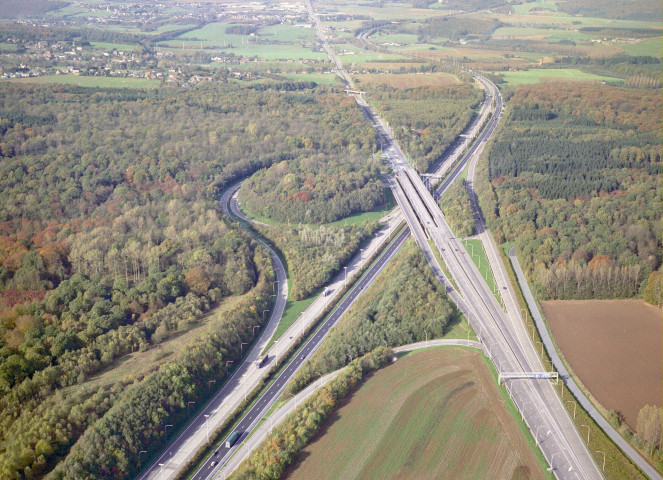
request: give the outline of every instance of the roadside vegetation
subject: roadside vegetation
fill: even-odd
[[[0,306],[0,475],[4,478],[85,478],[93,472],[119,479],[134,475],[140,467],[138,451],[155,452],[187,418],[187,404],[209,396],[211,386],[219,387],[230,361],[239,362],[240,343],[253,341],[253,326],[262,325],[264,316],[256,313],[271,307],[273,271],[268,255],[249,235],[220,216],[215,196],[220,188],[273,163],[321,155],[331,158],[343,155],[355,132],[343,125],[327,124],[322,118],[340,111],[349,124],[358,124],[359,110],[339,106],[344,97],[309,83],[290,82],[287,90],[241,88],[232,84],[201,86],[184,91],[0,84]],[[369,227],[330,228],[319,248],[335,248],[344,259],[371,233]],[[149,355],[154,364],[134,375],[120,371],[133,354],[153,352],[168,341],[162,355]],[[300,265],[316,243],[315,231],[308,229],[298,244]],[[170,349],[170,340],[181,336],[190,344],[189,331],[201,333],[194,347]],[[337,257],[326,252],[325,272],[338,270]],[[223,319],[207,319],[222,304]],[[315,140],[308,147],[294,140],[303,136]],[[105,381],[89,382],[100,375]],[[163,424],[174,425],[164,433]]]
[[[469,195],[466,189],[466,183],[464,178],[459,178],[446,191],[438,203],[451,229],[457,237],[467,237],[477,234],[476,229],[474,215],[471,204]]]
[[[302,367],[289,384],[287,393],[294,394],[322,375],[340,368],[353,359],[382,345],[392,347],[442,337],[461,321],[461,314],[447,297],[443,287],[434,276],[422,253],[412,240],[408,240],[403,248],[330,333],[321,347]]]
[[[375,106],[378,114],[388,122],[396,138],[411,162],[419,172],[425,172],[440,159],[443,153],[472,119],[476,108],[482,100],[482,91],[467,84],[440,86],[427,86],[408,89],[402,89],[378,85],[360,86],[366,89],[368,101]]]
[[[661,97],[652,92],[597,85],[563,83],[534,87],[522,87],[508,94],[510,107],[505,123],[480,166],[478,186],[482,208],[498,243],[513,241],[526,270],[542,298],[626,298],[641,295],[643,291],[653,292],[647,297],[655,297],[655,286],[648,286],[649,275],[661,266],[661,210],[652,206],[661,203],[661,159],[663,146],[660,139]]]
[[[283,253],[292,282],[292,287],[289,291],[289,297],[296,302],[307,298],[329,281],[354,254],[364,242],[368,240],[378,228],[377,222],[370,222],[363,225],[331,226],[322,225],[317,228],[312,228],[307,225],[292,227],[288,227],[284,225],[269,227],[255,227],[259,232],[267,238],[274,242],[275,246]]]

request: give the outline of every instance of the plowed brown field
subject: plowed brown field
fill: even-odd
[[[296,462],[285,477],[292,480],[325,479],[520,479],[545,478],[543,471],[513,417],[507,410],[490,372],[478,353],[467,349],[443,348],[409,355],[373,375],[328,421],[316,439],[300,453]]]
[[[589,391],[606,409],[621,412],[630,428],[634,428],[639,410],[646,404],[661,406],[663,399],[663,314],[659,309],[639,300],[610,300],[558,301],[541,302],[546,317],[556,343],[575,373]]]

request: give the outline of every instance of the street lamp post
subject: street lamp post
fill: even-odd
[[[197,402],[193,401],[188,401],[187,404],[187,413],[189,417],[190,413],[190,408],[189,408],[191,404],[195,404]]]
[[[550,464],[551,468],[550,469],[551,471],[555,469],[554,465],[554,461],[555,455],[560,455],[560,453],[558,452],[555,453],[554,452],[551,458],[551,462]]]
[[[240,347],[240,356],[244,355],[243,354],[243,346],[248,344],[245,342],[241,342]]]
[[[216,380],[209,380],[208,383],[208,388],[211,388],[211,384],[214,383],[216,383]]]
[[[140,450],[142,451],[139,451],[139,464],[141,461],[141,455],[142,453],[146,453],[148,452],[144,450]]]
[[[263,310],[262,314],[263,318],[263,322],[265,319],[265,313],[269,311],[270,310],[265,309],[267,310]]]
[[[255,329],[258,328],[259,330],[260,326],[254,326],[252,327],[253,331],[253,335],[255,339]]]
[[[606,456],[605,452],[601,451],[597,451],[597,453],[599,453],[603,454],[603,461],[602,470],[604,473],[605,469],[605,466]]]
[[[575,420],[576,416],[576,409],[577,403],[576,403],[572,401],[566,401],[566,403],[572,403],[574,406],[574,413],[573,417]]]
[[[228,365],[232,363],[234,363],[234,361],[232,360],[228,360],[230,361],[226,361],[226,372],[228,376],[229,372]]]
[[[165,435],[167,436],[167,428],[174,426],[170,424],[168,424],[164,426]]]
[[[590,427],[586,425],[582,424],[581,427],[586,427],[588,429],[587,438],[587,445],[589,445],[590,435]]]
[[[207,438],[207,443],[209,443],[209,429],[208,420],[210,416],[209,414],[205,414],[206,421],[205,422],[206,426]]]
[[[522,407],[521,415],[523,422],[524,420],[524,412],[527,404],[531,404],[534,402],[528,402],[524,402],[524,403]]]
[[[537,427],[536,431],[536,435],[535,442],[536,440],[536,445],[539,446],[538,436],[538,432],[540,428],[545,428],[545,425],[543,425],[538,427]],[[550,430],[548,430],[548,435],[550,432]]]
[[[273,282],[273,293],[277,292],[276,291],[276,284],[280,282],[277,280]]]

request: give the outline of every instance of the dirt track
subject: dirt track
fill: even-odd
[[[658,309],[639,300],[610,300],[558,301],[541,302],[546,317],[556,343],[574,372],[595,398],[607,409],[621,412],[630,427],[635,428],[638,412],[646,404],[662,406],[663,400],[663,313]]]

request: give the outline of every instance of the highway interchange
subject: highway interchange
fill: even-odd
[[[389,183],[410,227],[399,234],[365,275],[340,303],[242,418],[234,430],[241,432],[241,437],[230,450],[221,446],[192,477],[198,480],[213,478],[241,442],[257,425],[281,394],[290,378],[322,343],[327,333],[391,259],[411,233],[449,294],[466,316],[485,346],[485,350],[499,372],[522,373],[522,377],[506,379],[504,383],[556,477],[562,479],[603,478],[557,396],[549,380],[528,378],[528,374],[542,372],[543,368],[525,331],[523,323],[515,311],[516,305],[511,286],[502,277],[503,289],[499,293],[505,300],[507,310],[506,314],[470,259],[459,239],[454,237],[432,195],[407,160],[387,128],[358,93],[354,98],[382,139],[383,147],[394,173]],[[471,131],[455,144],[447,159],[461,157],[459,162],[447,160],[435,168],[434,175],[443,175],[453,164],[454,170],[435,191],[437,196],[454,181],[468,159],[476,157],[492,134],[502,114],[502,99],[495,85],[479,75],[474,74],[474,79],[481,84],[486,92],[485,105],[495,104],[493,113],[479,132],[489,114],[481,115],[465,131]],[[309,0],[307,6],[325,49],[336,66],[338,74],[350,90],[355,90],[351,80],[324,39],[324,34]],[[157,478],[159,462],[178,447],[176,440],[154,464],[155,468],[138,478]],[[457,290],[442,271],[432,250],[431,242],[451,273]],[[206,408],[188,428],[202,433],[205,421]],[[230,381],[215,398],[223,397],[238,388]],[[252,363],[245,363],[242,367],[250,368]],[[474,205],[480,218],[478,205]]]

